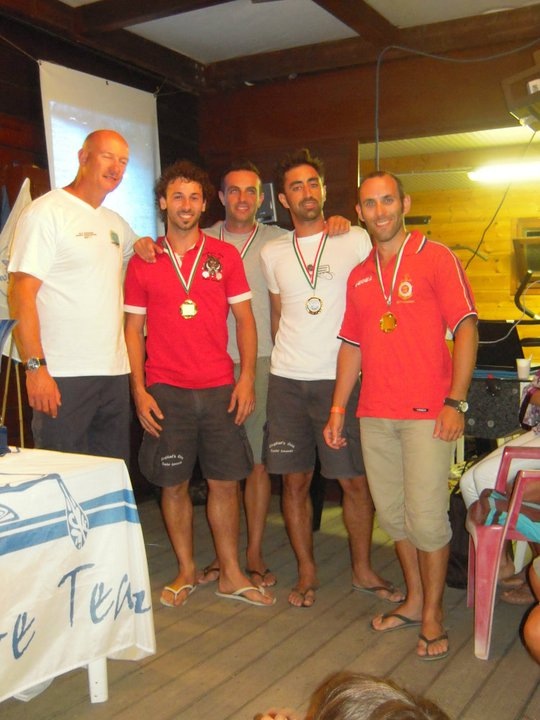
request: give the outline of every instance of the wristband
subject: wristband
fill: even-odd
[[[346,411],[344,407],[340,406],[332,406],[330,409],[330,413],[334,413],[342,415],[346,415],[345,414]]]

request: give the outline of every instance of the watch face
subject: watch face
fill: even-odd
[[[42,363],[43,364],[39,358],[29,358],[26,364],[26,369],[32,371],[39,369]]]
[[[469,405],[467,401],[461,401],[460,404],[459,408],[460,412],[465,413],[468,411],[469,407]]]

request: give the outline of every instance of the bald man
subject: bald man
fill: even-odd
[[[104,200],[121,182],[129,160],[129,146],[122,136],[111,130],[97,130],[88,136],[78,154],[79,166],[75,179],[64,188],[53,190],[31,203],[22,214],[17,226],[8,269],[10,274],[9,301],[11,317],[18,321],[14,334],[25,371],[29,403],[33,410],[32,428],[35,446],[40,448],[129,459],[129,365],[123,331],[122,275],[124,265],[133,253],[133,246],[138,237],[122,217],[102,205]]]

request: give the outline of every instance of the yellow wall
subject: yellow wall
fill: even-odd
[[[530,183],[511,187],[495,220],[485,235],[479,251],[488,258],[484,260],[465,250],[455,250],[463,265],[471,282],[480,316],[485,319],[517,319],[520,315],[513,301],[516,281],[512,239],[516,233],[516,225],[519,218],[540,218],[540,183]],[[503,196],[505,187],[479,186],[471,189],[461,190],[430,191],[411,193],[412,203],[410,215],[431,215],[431,222],[421,228],[430,238],[450,246],[461,245],[475,249]],[[540,316],[540,291],[527,295],[527,305]],[[520,329],[520,337],[540,337],[540,325]],[[540,347],[533,351],[535,360],[540,362]]]

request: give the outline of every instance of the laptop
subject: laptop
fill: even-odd
[[[525,357],[517,330],[517,326],[511,322],[500,320],[478,320],[479,343],[475,373],[476,377],[491,374],[503,376],[510,373],[515,377],[516,371],[516,359]]]

